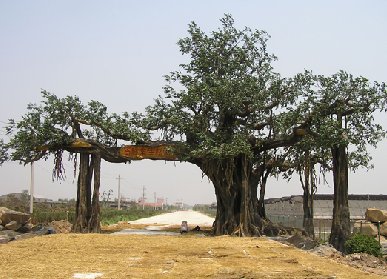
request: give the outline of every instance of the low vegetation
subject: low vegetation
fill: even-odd
[[[351,236],[345,243],[345,251],[347,254],[358,253],[365,253],[376,256],[381,256],[381,246],[378,241],[374,238],[373,237],[357,233]]]
[[[162,214],[167,212],[169,211],[164,210],[160,210],[146,209],[144,210],[135,208],[131,209],[120,210],[108,208],[102,208],[101,213],[101,221],[102,225],[106,225],[115,224],[119,222],[120,221],[130,221],[137,220],[137,219],[150,217],[156,215]]]
[[[60,202],[50,203],[35,203],[33,213],[31,219],[33,224],[47,224],[53,221],[65,220],[71,223],[74,223],[75,217],[75,200],[61,200]],[[143,210],[135,206],[121,210],[109,207],[106,203],[101,208],[101,223],[104,225],[108,225],[117,223],[120,221],[129,221],[149,217],[168,212],[167,210],[155,210],[152,208],[146,208]],[[10,209],[25,213],[29,213],[29,202],[26,193],[25,197],[17,198],[11,195],[8,199],[4,201],[1,205]],[[169,209],[173,209],[173,207],[169,207]]]

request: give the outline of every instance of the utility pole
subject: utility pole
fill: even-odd
[[[156,196],[156,192],[154,192],[154,210],[156,210],[156,203],[157,201]]]
[[[146,189],[144,185],[143,188],[143,192],[142,199],[143,207],[143,211],[145,208],[145,189]]]
[[[118,210],[121,210],[121,204],[120,206],[121,200],[121,188],[120,190],[121,180],[122,179],[119,174],[118,178],[115,179],[118,179]]]
[[[33,208],[34,194],[34,162],[31,162],[31,166],[30,183],[30,214],[34,213],[33,212]]]

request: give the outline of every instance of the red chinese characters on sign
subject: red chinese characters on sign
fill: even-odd
[[[136,160],[147,159],[170,160],[177,160],[177,157],[169,150],[169,146],[167,145],[153,145],[149,146],[145,145],[131,145],[129,146],[125,146],[121,147],[119,152],[120,156],[129,159]]]

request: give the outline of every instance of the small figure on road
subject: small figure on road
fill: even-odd
[[[180,232],[181,234],[189,232],[188,231],[188,225],[187,221],[182,221],[181,228],[180,227]]]
[[[194,231],[200,231],[200,226],[197,225],[193,230]]]

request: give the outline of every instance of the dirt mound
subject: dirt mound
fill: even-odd
[[[334,260],[334,261],[342,263],[359,269],[367,272],[374,273],[380,275],[387,276],[387,263],[386,259],[376,257],[368,254],[362,253],[345,255],[339,251],[329,244],[325,244],[321,245],[316,241],[310,238],[297,234],[282,240],[281,242],[285,243],[289,243],[298,248],[305,250],[309,250],[311,253]]]
[[[286,242],[300,249],[307,250],[309,250],[315,248],[318,244],[318,242],[317,241],[305,236],[299,234],[295,234],[283,240]]]
[[[310,251],[311,252],[320,256],[323,256],[333,258],[339,258],[343,257],[343,254],[335,249],[332,245],[328,244],[325,244],[317,246]]]
[[[72,224],[65,220],[62,220],[58,221],[53,221],[48,225],[54,229],[55,233],[70,233],[72,228]]]
[[[320,245],[309,251],[320,256],[329,258],[341,263],[354,267],[367,272],[374,273],[380,275],[387,276],[387,263],[386,259],[380,258],[375,257],[375,256],[364,253],[359,253],[344,255],[329,244],[327,245]]]
[[[304,231],[300,229],[296,228],[282,226],[281,224],[274,223],[269,220],[265,219],[262,222],[262,231],[265,236],[273,237],[280,236],[290,235],[299,234],[301,235],[304,234]]]

